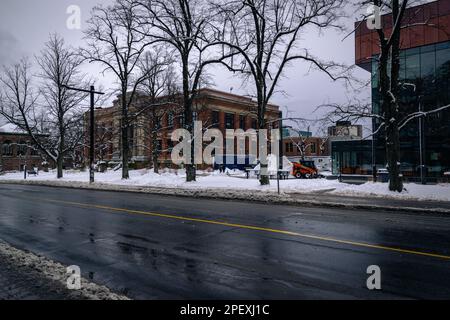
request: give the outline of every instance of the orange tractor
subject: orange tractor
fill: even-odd
[[[314,179],[319,177],[318,170],[315,165],[314,161],[301,161],[299,162],[294,162],[293,165],[293,170],[292,174],[298,179]]]

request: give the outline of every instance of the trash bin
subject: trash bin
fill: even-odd
[[[388,170],[384,169],[379,169],[377,173],[378,179],[376,180],[382,183],[385,183],[389,182],[389,174]]]

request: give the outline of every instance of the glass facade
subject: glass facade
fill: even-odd
[[[372,140],[354,140],[350,141],[332,141],[332,173],[336,175],[340,173],[354,175],[372,175],[372,158],[376,153],[381,154],[382,151],[379,146],[376,150],[372,148]],[[373,149],[374,153],[371,153]]]
[[[412,113],[420,111],[430,111],[450,104],[450,42],[444,42],[401,51],[401,64],[400,79],[402,86],[400,97],[400,103],[402,119]],[[420,160],[420,148],[422,144],[423,160],[428,176],[437,177],[442,176],[444,172],[450,171],[450,108],[445,110],[422,117],[422,121],[417,118],[408,123],[401,131],[401,153],[402,171],[405,177],[415,177],[419,176]],[[372,67],[372,94],[373,112],[380,113],[380,96],[378,90],[377,61],[373,58]],[[375,138],[377,149],[384,148],[383,132],[380,132]],[[384,152],[381,152],[381,157],[377,153],[377,163],[382,164],[386,162],[383,158]],[[374,131],[378,128],[379,122],[373,121]]]

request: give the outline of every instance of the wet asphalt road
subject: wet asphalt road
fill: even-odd
[[[426,256],[419,253],[433,253],[450,257],[450,216],[429,214],[423,215],[404,212],[382,212],[301,207],[139,194],[50,188],[33,186],[0,185],[0,238],[21,249],[25,249],[65,264],[80,266],[84,276],[132,298],[142,299],[367,299],[450,298],[450,259]],[[382,291],[369,291],[366,287],[366,268],[371,265],[378,265],[382,272]],[[409,251],[391,251],[377,246]],[[376,245],[369,248],[365,244]]]

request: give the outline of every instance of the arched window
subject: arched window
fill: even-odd
[[[174,125],[174,114],[173,112],[169,112],[167,118],[167,125],[169,129],[172,129]]]
[[[13,156],[13,149],[12,142],[8,140],[7,140],[3,142],[1,150],[3,156]]]
[[[20,156],[25,156],[27,152],[27,143],[24,141],[20,141],[17,146],[17,155]]]

